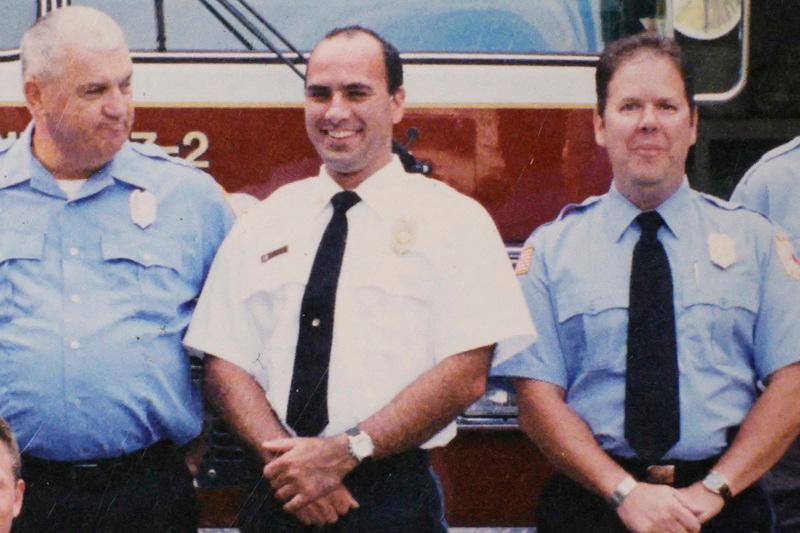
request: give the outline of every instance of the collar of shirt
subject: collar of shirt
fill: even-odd
[[[393,155],[393,160],[363,181],[355,190],[361,199],[360,203],[371,209],[379,216],[383,218],[395,218],[399,215],[397,197],[394,192],[396,187],[402,186],[402,179],[407,175],[398,157]],[[320,170],[319,178],[320,182],[320,210],[325,208],[333,195],[342,190],[341,186],[326,172],[324,166]]]
[[[8,150],[0,165],[0,189],[11,187],[30,180],[32,188],[49,195],[67,199],[66,195],[57,184],[54,177],[32,153],[32,137],[34,125],[31,121],[19,138]],[[142,189],[153,190],[156,184],[150,173],[141,168],[139,161],[127,142],[109,164],[105,165],[92,175],[87,183],[72,201],[93,195],[112,184],[115,179]]]
[[[609,236],[614,241],[619,241],[631,226],[634,220],[642,211],[620,193],[612,182],[607,198],[605,216],[608,221]],[[691,190],[689,186],[688,179],[684,176],[683,182],[677,191],[659,206],[656,210],[664,219],[666,227],[677,239],[691,231],[685,212]]]

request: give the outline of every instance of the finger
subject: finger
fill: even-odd
[[[279,489],[274,491],[275,497],[281,501],[286,502],[290,500],[300,492],[297,488],[290,484],[286,484]]]
[[[685,507],[697,517],[701,516],[704,511],[682,492],[679,490],[674,493],[674,494],[679,503]]]
[[[285,505],[284,503],[283,509],[288,512],[293,513],[299,509],[307,505],[309,501],[307,497],[301,493],[293,495]]]
[[[314,524],[314,518],[311,511],[307,507],[299,510],[294,516],[302,523],[307,526],[316,525],[318,524]]]
[[[321,512],[319,508],[313,505],[313,503],[309,505],[304,507],[297,512],[296,516],[304,515],[307,519],[306,525],[320,526],[324,526],[326,523],[325,515]]]
[[[360,506],[346,487],[341,487],[340,489],[334,490],[331,494],[331,500],[337,511],[340,515],[344,515],[351,509],[355,509]]]
[[[324,497],[312,503],[313,506],[315,504],[319,506],[326,519],[326,523],[331,524],[335,523],[338,519],[339,515],[337,511],[327,497]]]
[[[701,525],[697,517],[690,509],[683,505],[676,496],[676,501],[677,505],[673,507],[671,513],[677,522],[682,527],[681,531],[685,530],[692,533],[696,533],[700,531]]]
[[[269,479],[273,479],[279,476],[284,473],[289,469],[290,465],[283,457],[279,457],[264,466],[263,472],[265,477]]]
[[[285,452],[293,448],[296,444],[296,439],[290,439],[278,439],[267,441],[262,442],[261,445],[264,450],[275,453],[280,453]]]

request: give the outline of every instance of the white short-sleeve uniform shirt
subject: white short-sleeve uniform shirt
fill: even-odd
[[[488,213],[475,201],[434,180],[405,172],[396,158],[355,189],[362,200],[347,212],[348,235],[337,292],[328,387],[329,424],[322,434],[331,436],[359,423],[383,407],[407,385],[450,355],[506,340],[495,355],[495,365],[535,341],[536,334],[500,236]],[[329,198],[342,189],[322,168],[319,176],[286,185],[241,217],[220,249],[196,309],[185,344],[234,363],[254,375],[281,421],[285,420],[296,349],[301,302],[316,251],[333,211]],[[445,444],[456,434],[453,422],[423,445],[428,448]]]

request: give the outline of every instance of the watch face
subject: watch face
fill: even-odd
[[[695,39],[706,40],[716,39],[730,32],[740,21],[742,14],[742,0],[674,0],[674,28],[687,36]]]
[[[368,434],[359,431],[357,435],[351,436],[349,437],[351,453],[360,461],[362,461],[373,454],[373,444],[371,439]]]
[[[719,494],[727,487],[727,482],[725,478],[716,472],[710,472],[703,481],[704,485],[711,490]]]

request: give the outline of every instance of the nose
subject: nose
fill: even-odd
[[[639,124],[639,128],[645,130],[652,130],[658,128],[658,118],[655,109],[654,105],[650,104],[646,104],[642,109]]]
[[[340,92],[336,91],[332,95],[325,113],[325,118],[331,123],[335,124],[347,119],[349,117],[350,111],[349,105],[344,97]]]
[[[118,88],[114,87],[107,91],[103,105],[103,113],[107,116],[113,118],[122,118],[127,114],[129,103],[129,97]]]

